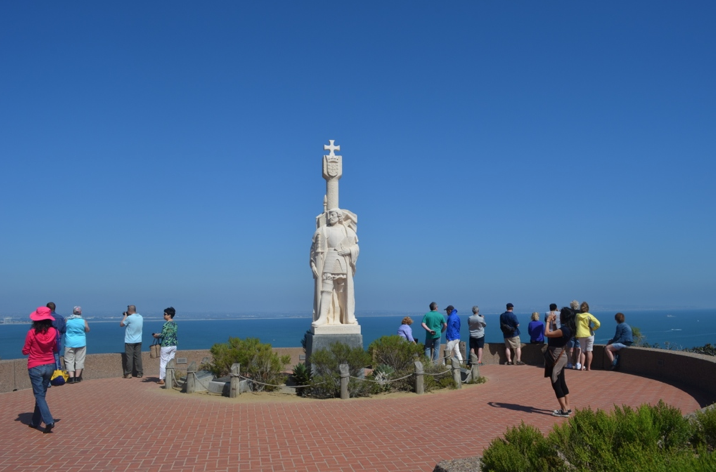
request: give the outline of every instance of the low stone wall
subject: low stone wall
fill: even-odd
[[[716,402],[716,357],[677,351],[631,347],[622,351],[620,372],[651,378],[683,388],[693,395],[698,395],[697,400],[704,405]],[[86,357],[84,380],[114,377],[121,377],[123,373],[123,353],[112,353],[108,354],[91,354]],[[8,392],[31,387],[27,371],[27,359],[22,359],[0,361],[0,393]],[[504,343],[485,343],[483,358],[484,364],[502,364],[506,361]],[[193,362],[201,363],[204,358],[211,357],[209,350],[179,350],[176,355],[177,360],[186,358],[186,364],[177,364],[177,371],[184,371]],[[544,365],[540,345],[526,344],[522,346],[522,360],[529,365],[538,366]],[[159,359],[150,359],[148,351],[142,353],[145,377],[158,377]],[[280,355],[291,355],[290,367],[303,361],[304,352],[302,348],[273,348]],[[593,369],[601,370],[609,367],[603,345],[597,345],[594,349]],[[462,352],[465,353],[465,345],[461,342]],[[440,347],[444,352],[444,344]]]
[[[107,354],[90,354],[86,356],[83,380],[88,380],[115,377],[122,377],[123,370],[124,353],[109,353]],[[0,361],[0,393],[23,389],[32,388],[27,371],[27,358]],[[175,357],[178,371],[186,371],[187,367],[193,362],[200,364],[204,358],[211,358],[210,350],[178,350]],[[150,358],[148,351],[142,353],[142,358],[144,377],[158,377],[159,369],[159,359]],[[304,353],[302,348],[273,348],[278,355],[291,355],[290,367],[303,361],[302,357]],[[186,364],[177,362],[186,358]]]
[[[703,406],[716,402],[716,357],[679,351],[673,351],[661,349],[630,347],[621,351],[620,372],[650,378],[674,385],[692,394]],[[506,360],[504,343],[491,343],[484,346],[483,359],[484,364],[503,364]],[[530,365],[539,366],[543,365],[542,345],[530,344],[522,344],[522,361]],[[609,368],[609,361],[604,351],[604,345],[594,345],[592,368],[596,370],[605,370]]]

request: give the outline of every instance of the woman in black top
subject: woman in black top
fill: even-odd
[[[552,411],[554,416],[567,417],[571,414],[571,409],[569,409],[568,390],[565,379],[565,367],[568,361],[566,350],[566,346],[568,342],[574,334],[569,326],[568,319],[572,312],[567,308],[562,308],[560,312],[560,328],[556,329],[556,314],[552,313],[548,316],[544,336],[548,338],[548,354],[546,362],[546,375],[551,378],[552,385],[561,409]],[[547,375],[549,372],[550,359],[552,363],[551,375]]]

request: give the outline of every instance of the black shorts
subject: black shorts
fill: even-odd
[[[469,337],[469,348],[475,350],[479,348],[483,348],[484,344],[485,336],[478,338]]]

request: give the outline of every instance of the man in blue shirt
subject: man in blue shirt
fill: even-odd
[[[58,369],[62,368],[60,361],[61,356],[64,357],[64,338],[66,331],[66,321],[64,317],[56,313],[56,305],[54,302],[50,302],[45,306],[51,310],[51,315],[55,318],[51,325],[57,330],[57,350],[54,354],[56,364]]]
[[[140,314],[136,313],[136,307],[133,305],[129,305],[126,312],[123,313],[123,318],[119,325],[125,328],[125,350],[126,364],[123,377],[131,380],[134,368],[136,368],[136,378],[143,378],[143,372],[141,352],[142,336],[143,318]]]
[[[618,313],[614,316],[618,324],[617,325],[615,335],[607,344],[604,351],[611,364],[610,370],[615,370],[617,367],[618,359],[614,357],[616,353],[622,349],[626,348],[633,344],[633,335],[631,327],[625,322],[625,317],[623,313]]]
[[[519,326],[519,322],[513,312],[514,305],[511,303],[507,303],[506,308],[507,311],[500,315],[500,325],[503,333],[505,344],[506,365],[513,365],[512,358],[510,350],[514,351],[515,357],[514,365],[525,365],[521,360],[521,346]]]
[[[448,316],[447,321],[446,338],[447,344],[445,350],[445,356],[446,362],[453,354],[461,364],[463,360],[460,350],[460,321],[457,310],[450,304],[446,309]]]

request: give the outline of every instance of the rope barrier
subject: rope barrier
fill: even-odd
[[[325,384],[330,382],[326,381],[318,383],[313,383],[309,385],[303,385],[293,386],[282,384],[272,384],[263,382],[238,374],[232,373],[228,375],[233,378],[237,378],[249,381],[261,385],[277,388],[291,388],[295,389],[306,388]],[[360,381],[371,382],[382,385],[388,385],[392,383],[404,380],[418,374],[414,373],[410,373],[402,377],[394,379],[376,380],[351,376],[349,378]],[[209,391],[208,384],[201,381],[195,375],[195,379],[209,394],[216,395],[222,395]],[[435,377],[441,376],[450,373],[450,369],[437,373],[424,373],[421,375],[427,375]],[[182,391],[186,384],[187,380],[184,380],[182,386],[178,385],[180,380],[175,377],[175,382],[178,387],[171,387],[175,390]],[[191,372],[186,375],[195,374],[196,373]]]
[[[247,380],[251,382],[267,386],[270,386],[280,388],[284,387],[297,389],[298,388],[305,388],[310,387],[316,385],[321,385],[327,383],[326,381],[309,385],[293,386],[282,384],[281,385],[265,383],[240,375],[234,375],[242,379]]]
[[[381,385],[389,384],[395,382],[408,378],[416,374],[412,373],[411,373],[407,375],[406,376],[395,379],[375,380],[350,376],[348,377],[357,380],[370,382],[377,383]]]
[[[446,374],[450,372],[451,371],[447,370],[442,372],[433,374],[431,373],[425,373],[422,375],[429,375],[435,377],[440,376]]]

